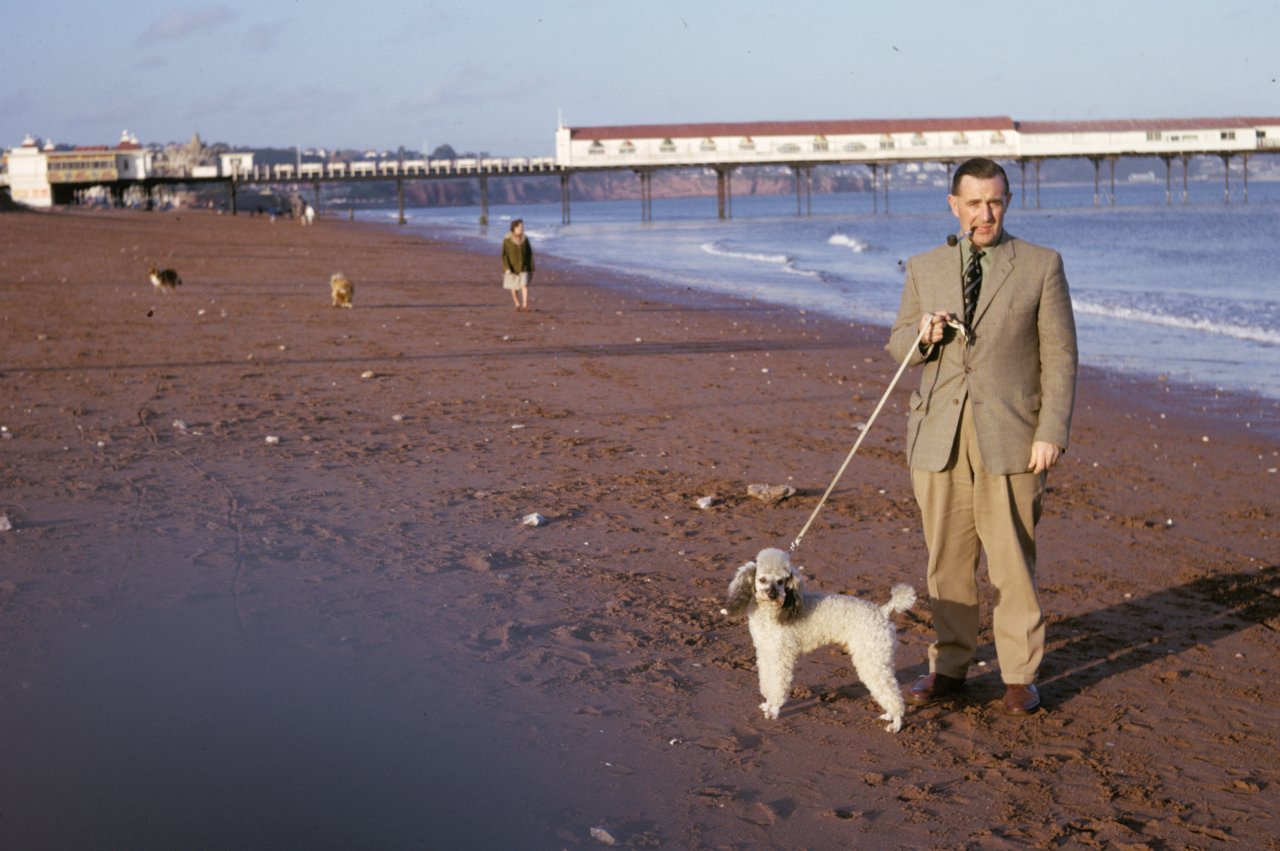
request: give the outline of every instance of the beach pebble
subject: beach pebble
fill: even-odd
[[[616,845],[616,840],[608,831],[601,827],[591,827],[590,832],[591,838],[604,845],[611,846]]]
[[[535,527],[541,526],[546,524],[546,518],[537,512],[525,515],[522,521],[523,525]]]
[[[396,414],[392,415],[392,420],[398,423],[403,422],[405,418],[403,414]]]
[[[365,370],[361,375],[361,379],[371,379],[375,377],[374,371],[370,370]]]
[[[175,419],[172,424],[173,428],[183,431],[188,430],[188,425],[184,420],[180,419]]]
[[[13,526],[11,521],[7,514],[0,514],[0,532],[5,532],[13,530]]]
[[[269,435],[265,437],[265,442],[270,445],[278,445],[280,442],[280,437],[273,435]]]
[[[719,502],[718,498],[714,496],[705,496],[698,499],[696,502],[697,507],[704,510],[708,509],[715,505]]]
[[[747,489],[748,496],[769,503],[778,503],[795,494],[794,486],[786,485],[771,485],[758,483],[749,485]]]

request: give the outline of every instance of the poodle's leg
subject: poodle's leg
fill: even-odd
[[[853,657],[854,666],[859,678],[868,690],[871,696],[885,712],[878,718],[891,722],[884,728],[890,732],[898,732],[901,728],[905,710],[905,703],[892,666],[892,659],[860,660]]]
[[[778,652],[776,648],[771,652],[758,653],[757,664],[759,673],[761,693],[765,700],[759,705],[766,719],[778,719],[781,708],[788,696],[793,675],[794,659]]]

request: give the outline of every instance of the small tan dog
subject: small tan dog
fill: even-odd
[[[331,290],[331,307],[338,307],[353,308],[354,285],[343,273],[336,273],[331,276],[330,282]]]
[[[181,285],[182,281],[177,272],[173,268],[158,269],[153,265],[149,271],[149,279],[155,288],[169,294],[175,292],[177,286]]]

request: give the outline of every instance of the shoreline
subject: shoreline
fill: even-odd
[[[875,328],[707,293],[692,302],[540,258],[528,315],[512,312],[493,258],[377,223],[289,223],[198,213],[57,213],[0,217],[0,327],[11,342],[0,474],[11,531],[0,533],[0,725],[24,732],[0,781],[7,844],[89,847],[106,834],[130,844],[401,845],[595,847],[594,827],[625,845],[841,847],[880,841],[926,848],[970,843],[1192,845],[1214,838],[1266,844],[1280,758],[1280,715],[1264,686],[1280,673],[1280,542],[1274,530],[1277,447],[1256,425],[1173,390],[1145,395],[1103,374],[1082,373],[1071,448],[1052,476],[1042,529],[1042,590],[1050,623],[1041,713],[1018,722],[993,710],[1000,684],[988,633],[964,701],[909,712],[901,734],[885,734],[846,659],[822,651],[805,660],[780,721],[759,718],[755,666],[746,626],[719,613],[732,570],[764,546],[784,546],[804,523],[894,371]],[[902,418],[913,377],[906,375],[799,550],[810,588],[881,600],[895,581],[923,589],[924,550],[902,452]],[[923,601],[899,618],[898,678],[904,684],[923,671],[930,617]],[[354,310],[328,308],[327,276],[341,269],[357,283]],[[177,268],[185,282],[173,297],[153,292],[144,271],[154,261]],[[768,506],[745,496],[749,482],[792,483],[796,497]]]
[[[1107,373],[1137,389],[1145,382],[1156,396],[1164,394],[1168,386],[1190,400],[1204,396],[1206,409],[1222,413],[1233,406],[1250,412],[1255,427],[1280,421],[1280,388],[1258,360],[1266,354],[1266,348],[1246,352],[1235,348],[1240,341],[1227,335],[1219,344],[1211,337],[1186,343],[1186,351],[1161,338],[1158,324],[1142,325],[1133,331],[1121,331],[1113,324],[1117,319],[1098,313],[1088,294],[1078,304],[1083,366]],[[897,292],[890,306],[884,282],[877,279],[874,296],[857,311],[850,309],[859,297],[842,289],[838,298],[830,301],[818,292],[787,294],[791,286],[786,275],[776,281],[782,300],[770,302],[797,312],[822,313],[837,321],[861,323],[887,332],[897,306]],[[408,230],[443,239],[471,250],[485,251],[488,229],[412,217]],[[599,266],[601,254],[593,253],[581,237],[594,232],[587,229],[571,240],[569,230],[542,243],[534,235],[543,252],[557,253],[561,248],[587,259],[564,259],[585,272],[610,279],[619,273]],[[737,287],[720,287],[711,267],[701,268],[691,259],[692,266],[682,266],[696,281],[699,289],[722,292],[729,298],[750,298]],[[629,280],[635,290],[664,285],[679,272],[673,267],[666,272],[656,268]],[[812,257],[802,260],[782,255],[803,265],[806,275],[840,274],[828,261]],[[757,297],[770,299],[770,286],[755,266],[747,271],[747,285]],[[645,224],[616,222],[609,213],[602,237],[607,240],[633,227],[644,230]],[[840,214],[804,218],[841,227],[848,224],[848,215]],[[503,219],[522,211],[519,207],[500,207],[496,219]],[[535,216],[541,227],[554,231],[557,226]],[[1114,339],[1129,339],[1128,344],[1115,344]],[[939,216],[935,210],[921,215]],[[1092,214],[1106,216],[1106,209]],[[681,218],[681,223],[697,223]]]

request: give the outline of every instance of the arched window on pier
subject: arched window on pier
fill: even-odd
[[[952,144],[956,146],[969,146],[969,141],[966,135],[963,131],[956,132],[952,139]]]
[[[879,142],[879,149],[892,149],[896,147],[896,143],[891,135],[887,133],[881,135]]]
[[[866,145],[859,141],[852,141],[843,145],[842,151],[852,153],[866,150]]]
[[[605,147],[600,140],[594,140],[588,148],[588,155],[601,155],[605,154]]]
[[[754,140],[749,135],[741,139],[738,146],[740,150],[747,151],[754,151],[756,147]]]
[[[927,141],[922,132],[917,132],[913,134],[910,144],[915,147],[922,147],[927,146]]]
[[[676,153],[676,146],[674,142],[671,138],[666,138],[661,142],[659,150],[663,153]]]
[[[715,141],[709,137],[705,137],[700,144],[700,151],[706,153],[711,153],[717,150]]]
[[[623,155],[634,155],[636,152],[636,147],[631,140],[625,140],[621,145],[618,152]]]
[[[813,150],[816,152],[825,152],[829,150],[829,144],[828,140],[825,136],[820,134],[814,138],[813,145]]]

